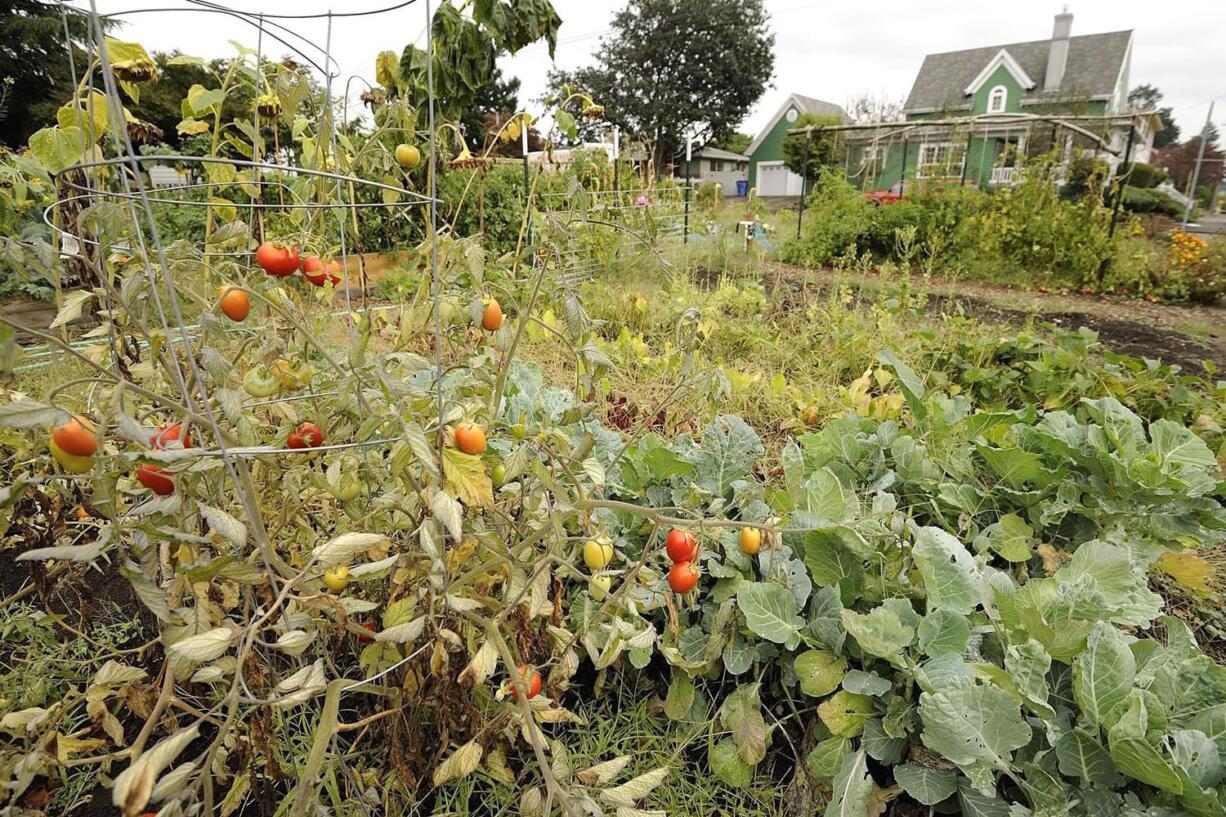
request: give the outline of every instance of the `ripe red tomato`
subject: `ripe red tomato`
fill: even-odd
[[[481,324],[484,330],[492,332],[496,331],[502,326],[504,319],[503,312],[500,305],[497,300],[490,298],[484,307]]]
[[[143,463],[137,466],[136,476],[139,482],[159,496],[165,496],[174,492],[175,488],[171,472],[160,467]]]
[[[297,248],[291,245],[286,246],[265,242],[258,247],[256,254],[256,263],[269,274],[278,277],[283,277],[293,274],[299,267],[299,254]]]
[[[246,292],[241,289],[230,287],[224,287],[219,290],[221,312],[235,322],[241,322],[248,316],[250,309],[250,301]]]
[[[668,582],[670,587],[675,593],[682,594],[687,593],[695,587],[701,574],[699,568],[691,562],[684,561],[674,564],[668,575]]]
[[[66,453],[77,456],[91,456],[97,452],[98,446],[95,426],[85,415],[77,415],[52,429],[51,436],[58,447]]]
[[[522,664],[517,667],[516,676],[523,684],[527,689],[527,698],[530,699],[535,697],[540,691],[542,684],[541,677],[535,668],[531,668],[526,665]],[[513,681],[509,683],[512,695],[517,701],[519,698],[519,693],[515,683]]]
[[[456,445],[462,452],[472,455],[478,455],[484,452],[486,448],[486,438],[483,429],[478,425],[470,423],[465,423],[458,426],[455,430],[455,437]]]
[[[697,542],[692,533],[678,529],[674,529],[669,532],[666,541],[666,552],[673,563],[692,562],[697,561],[699,550]]]
[[[324,438],[324,433],[318,425],[308,421],[300,424],[297,429],[288,434],[287,447],[294,449],[316,448],[323,444]]]
[[[364,622],[360,626],[372,633],[379,632],[375,624],[371,622]],[[360,634],[357,636],[357,640],[362,643],[371,642],[375,640],[373,636]]]
[[[322,287],[329,281],[335,286],[340,283],[341,279],[340,275],[341,267],[337,261],[331,260],[325,263],[319,256],[312,256],[303,260],[302,265],[303,276],[313,285]]]
[[[170,422],[159,425],[152,436],[150,442],[150,447],[159,450],[167,448],[170,442],[182,439],[182,445],[185,449],[191,446],[190,432],[185,434],[181,422]]]

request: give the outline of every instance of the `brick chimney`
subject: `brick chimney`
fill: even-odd
[[[1066,69],[1073,16],[1065,6],[1063,11],[1054,17],[1054,25],[1043,84],[1043,91],[1055,91],[1060,89]]]

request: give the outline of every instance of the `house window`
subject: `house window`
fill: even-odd
[[[1006,108],[1008,91],[1006,87],[1002,85],[997,85],[991,89],[988,98],[987,113],[1000,113],[1005,112]]]
[[[723,172],[723,160],[711,160],[711,171],[716,173]]]
[[[955,164],[955,145],[951,142],[943,142],[939,143],[925,143],[920,146],[917,169],[917,178],[936,178],[950,175]]]

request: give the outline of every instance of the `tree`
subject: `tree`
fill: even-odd
[[[742,132],[733,132],[725,138],[713,143],[715,147],[735,153],[743,154],[753,140],[753,136]]]
[[[631,0],[613,19],[611,33],[602,40],[595,53],[595,64],[572,72],[550,71],[549,88],[557,89],[570,84],[591,94],[595,101],[605,107],[605,119],[652,146],[657,169],[683,153],[686,137],[695,138],[697,145],[727,139],[770,83],[774,66],[774,38],[762,0]]]
[[[1156,153],[1152,164],[1165,168],[1169,172],[1172,182],[1180,191],[1187,192],[1200,150],[1201,137],[1199,136],[1180,144],[1168,147]],[[1223,160],[1226,155],[1218,144],[1219,135],[1215,127],[1210,126],[1205,133],[1206,141],[1202,165],[1199,172],[1197,190],[1193,194],[1201,194],[1201,198],[1207,200],[1209,196],[1203,195],[1202,188],[1211,192],[1223,179]]]
[[[25,143],[31,133],[55,122],[56,111],[71,97],[73,88],[60,4],[46,0],[0,0],[0,81],[6,81],[8,91],[0,118],[0,143],[15,148]],[[78,74],[87,68],[85,54],[78,43],[88,38],[90,23],[86,14],[69,6],[65,6]]]
[[[1157,148],[1164,148],[1178,143],[1180,135],[1180,127],[1175,123],[1171,107],[1159,107],[1163,97],[1162,92],[1154,86],[1149,84],[1142,84],[1132,89],[1129,94],[1128,99],[1129,104],[1143,111],[1157,111],[1163,127],[1155,136],[1153,146]]]
[[[844,142],[838,132],[828,131],[815,131],[807,135],[795,134],[786,136],[783,143],[784,162],[788,169],[807,180],[812,180],[819,177],[821,169],[833,167],[838,164],[838,158]],[[811,114],[804,114],[793,124],[794,129],[808,126],[837,125],[843,124],[838,116]]]
[[[517,0],[513,4],[502,0],[481,0],[473,4],[466,15],[467,4],[455,5],[449,0],[443,0],[434,13],[431,21],[433,54],[428,56],[425,50],[411,43],[404,48],[397,64],[385,66],[382,52],[377,59],[377,80],[390,92],[404,95],[415,109],[425,109],[432,81],[437,111],[443,119],[457,121],[478,104],[478,98],[499,75],[496,60],[501,54],[513,54],[539,40],[545,40],[552,58],[561,21],[549,0]],[[427,71],[428,61],[433,70]]]
[[[851,99],[846,106],[849,122],[855,124],[869,124],[885,122],[897,122],[903,118],[903,99],[891,99],[884,96],[875,96],[866,92]]]

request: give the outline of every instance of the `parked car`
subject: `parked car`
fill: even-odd
[[[905,194],[910,192],[909,186],[904,186],[903,182],[899,181],[894,183],[887,190],[873,191],[864,191],[862,195],[867,200],[875,206],[881,206],[885,204],[892,204],[900,200]]]

